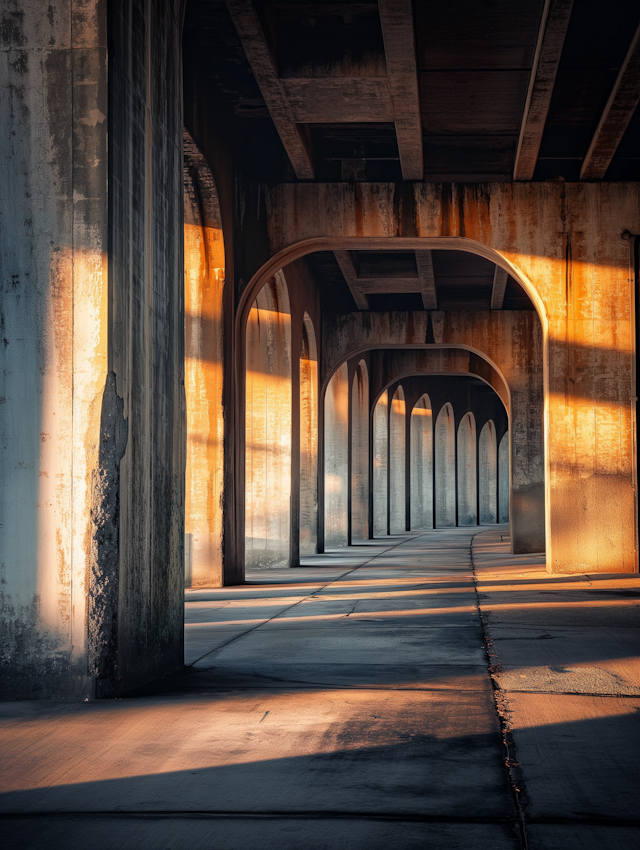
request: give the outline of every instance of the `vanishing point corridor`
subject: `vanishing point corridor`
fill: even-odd
[[[453,848],[592,848],[633,846],[639,819],[637,792],[632,780],[637,752],[640,581],[637,576],[550,576],[539,559],[508,553],[508,525],[449,530],[387,538],[305,559],[303,568],[250,573],[244,586],[186,592],[186,671],[164,680],[151,691],[120,700],[79,704],[43,701],[2,704],[4,833],[11,847],[30,847],[35,836],[69,848],[258,848]]]

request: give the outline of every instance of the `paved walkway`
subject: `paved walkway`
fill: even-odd
[[[494,850],[601,850],[639,845],[640,583],[638,576],[549,576],[539,560],[508,555],[506,526],[490,529],[455,529],[385,540],[311,559],[301,569],[252,574],[244,587],[187,592],[186,672],[166,681],[152,695],[91,703],[33,702],[0,705],[3,765],[0,775],[0,842],[4,848],[63,848],[69,850],[208,848],[215,850],[343,850],[408,850],[430,848]]]

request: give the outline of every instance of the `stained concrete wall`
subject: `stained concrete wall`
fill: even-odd
[[[476,440],[476,425],[475,418],[472,412],[467,412],[457,428],[457,520],[459,526],[470,526],[477,525],[478,519],[478,490]]]
[[[325,499],[324,522],[324,547],[339,547],[348,545],[348,488],[349,466],[348,460],[349,450],[348,434],[349,412],[349,391],[348,368],[346,362],[337,370],[327,386],[324,402],[324,481]]]
[[[186,130],[184,136],[184,189],[185,359],[185,384],[187,424],[186,500],[185,511],[185,583],[187,587],[220,586],[223,580],[224,437],[224,321],[225,251],[218,193],[210,167]]]
[[[435,445],[435,523],[437,528],[456,526],[456,458],[454,413],[451,404],[446,403],[439,412],[436,421],[434,441]]]
[[[302,341],[300,359],[300,493],[299,550],[301,555],[315,554],[317,550],[318,503],[318,403],[318,357],[316,336],[313,323],[309,315],[305,311],[302,327]]]
[[[369,536],[369,382],[367,364],[363,361],[359,361],[352,380],[351,397],[351,542],[367,540]]]
[[[117,694],[182,664],[184,488],[183,302],[180,47],[177,3],[135,4],[86,0],[82,3],[14,4],[0,30],[0,123],[4,131],[0,241],[2,280],[2,438],[0,523],[6,531],[1,540],[4,694],[13,697],[88,697]]]
[[[389,441],[388,437],[389,417],[389,408],[388,395],[385,391],[377,401],[374,408],[372,425],[373,437],[373,475],[372,488],[373,510],[373,532],[375,537],[387,536],[389,530],[388,517],[388,461]]]
[[[498,455],[498,508],[499,522],[504,523],[509,522],[509,498],[510,484],[509,461],[509,434],[507,431],[502,437],[499,444]]]
[[[481,430],[478,446],[478,488],[479,518],[480,524],[489,524],[498,522],[497,497],[497,448],[495,427],[493,421],[488,421]]]
[[[411,413],[410,430],[410,529],[433,529],[433,421],[430,397],[425,392],[415,405]]]
[[[406,504],[406,411],[404,393],[401,386],[396,388],[392,398],[389,419],[389,529],[391,534],[403,533],[407,529],[406,519],[407,515]]]
[[[247,569],[283,568],[289,566],[291,521],[290,517],[292,412],[291,351],[291,320],[288,291],[284,275],[280,271],[261,289],[249,315],[246,338],[246,434],[245,453],[246,475],[245,530],[245,556]]]

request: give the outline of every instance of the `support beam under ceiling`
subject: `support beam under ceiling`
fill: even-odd
[[[351,292],[357,307],[361,310],[369,310],[368,300],[358,280],[357,274],[352,255],[350,251],[334,251],[334,254]]]
[[[314,170],[310,152],[302,131],[295,121],[287,99],[281,87],[275,63],[258,16],[251,0],[226,0],[227,7],[263,97],[298,179],[314,179]]]
[[[604,178],[634,112],[640,101],[640,24],[632,39],[630,46],[600,120],[582,165],[580,179],[585,180],[600,180]]]
[[[421,291],[424,308],[428,310],[437,310],[437,298],[435,280],[431,251],[416,251],[416,262],[419,276],[421,283]]]
[[[387,69],[394,110],[394,117],[402,172],[404,180],[422,180],[424,172],[421,118],[419,97],[412,4],[410,0],[378,0],[385,48]]]
[[[502,268],[496,265],[495,270],[492,290],[491,305],[491,310],[498,310],[502,309],[508,278],[508,272]]]
[[[526,100],[514,167],[514,181],[529,181],[533,178],[566,34],[573,5],[573,0],[546,0],[543,11]]]

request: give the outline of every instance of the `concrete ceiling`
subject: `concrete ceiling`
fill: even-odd
[[[640,180],[640,3],[633,0],[460,0],[454,4],[403,0],[309,2],[290,0],[188,0],[185,24],[185,77],[197,75],[229,123],[238,162],[248,180],[387,181],[414,180],[477,182],[521,180]]]

